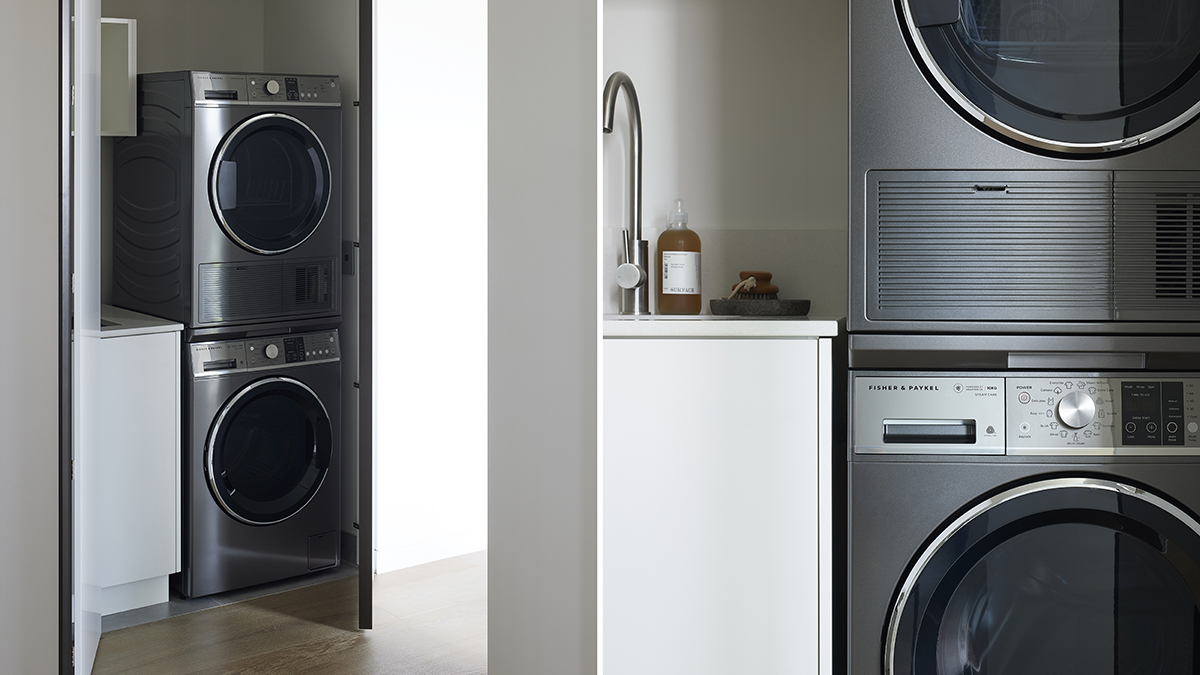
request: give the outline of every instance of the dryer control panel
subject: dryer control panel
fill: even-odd
[[[310,363],[336,361],[340,359],[340,348],[337,330],[310,333],[192,344],[190,346],[193,377],[207,377],[231,373],[293,367]]]
[[[320,106],[341,106],[341,91],[339,78],[335,76],[324,76],[254,73],[228,73],[192,72],[192,88],[195,105],[205,107],[219,107],[233,105]]]
[[[1008,454],[1057,455],[1069,454],[1098,455],[1104,454],[1147,455],[1200,454],[1200,415],[1197,410],[1197,400],[1200,393],[1200,378],[1168,377],[1137,378],[1054,377],[1046,378],[1007,378],[1006,403],[1009,432]]]

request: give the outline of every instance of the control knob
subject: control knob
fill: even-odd
[[[276,95],[280,91],[280,87],[279,82],[273,79],[269,79],[265,85],[265,89],[268,94],[272,95]]]
[[[269,359],[273,359],[277,357],[279,353],[279,349],[277,345],[273,344],[268,344],[265,348],[264,352]]]
[[[1087,394],[1078,390],[1072,390],[1060,399],[1057,406],[1058,415],[1064,426],[1076,429],[1086,426],[1096,415],[1096,406],[1094,400]]]

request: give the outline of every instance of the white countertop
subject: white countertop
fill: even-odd
[[[106,305],[101,305],[101,338],[106,338],[179,331],[183,330],[183,324],[117,307]]]
[[[603,320],[603,337],[608,338],[674,337],[741,337],[745,338],[768,337],[800,338],[833,337],[839,334],[839,319],[823,317],[779,317],[775,318],[702,315],[683,316],[652,315],[648,316],[604,315]]]

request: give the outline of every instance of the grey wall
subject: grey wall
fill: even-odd
[[[263,69],[264,0],[143,0],[102,0],[101,10],[104,17],[138,19],[138,73],[196,69],[222,71],[255,71]]]
[[[59,7],[54,1],[7,3],[5,20],[0,23],[0,60],[11,72],[20,73],[21,100],[37,104],[6,106],[0,128],[6,161],[0,163],[0,227],[3,233],[5,260],[0,266],[0,306],[9,328],[0,334],[0,349],[7,356],[0,361],[0,458],[5,468],[0,474],[0,614],[0,673],[40,674],[57,672],[58,648],[58,448],[59,146]]]
[[[599,104],[596,0],[507,0],[489,4],[489,621],[489,674],[494,675],[567,675],[596,672],[596,614],[597,284],[597,133]]]

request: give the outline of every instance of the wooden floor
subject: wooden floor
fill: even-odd
[[[482,675],[487,673],[486,634],[486,556],[482,552],[376,576],[374,596],[374,630],[357,630],[357,578],[343,579],[103,633],[92,675],[264,675],[345,674]]]

